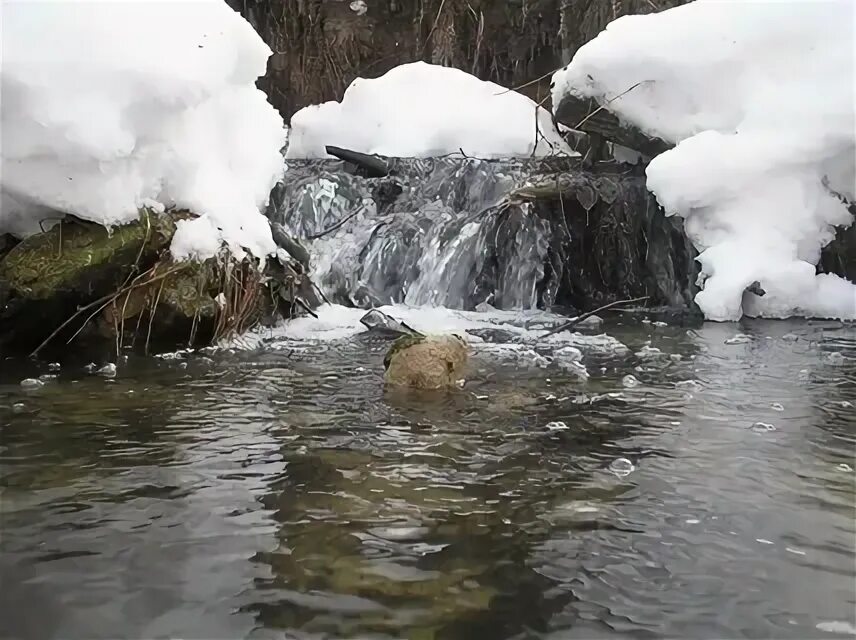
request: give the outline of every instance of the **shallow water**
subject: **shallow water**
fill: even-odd
[[[408,323],[469,331],[474,345],[473,370],[463,391],[443,396],[384,392],[380,379],[385,340],[356,335],[359,314],[340,310],[292,326],[288,333],[261,334],[251,349],[128,360],[111,380],[68,363],[39,389],[21,389],[19,380],[49,373],[47,366],[29,362],[0,362],[0,476],[2,480],[2,574],[0,636],[22,638],[240,637],[452,639],[650,637],[843,637],[854,630],[854,498],[856,426],[856,328],[834,323],[748,321],[689,329],[618,318],[605,331],[630,349],[584,335],[574,338],[589,378],[573,362],[573,350],[550,362],[569,336],[536,345],[531,329],[551,319],[541,315],[496,314],[493,320],[471,314],[409,311]]]

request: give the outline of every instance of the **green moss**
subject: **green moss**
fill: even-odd
[[[98,224],[81,222],[63,222],[44,233],[34,235],[22,241],[9,252],[0,265],[0,282],[21,297],[33,299],[46,299],[60,292],[76,291],[87,292],[95,281],[103,278],[105,267],[117,272],[130,273],[141,253],[153,253],[167,244],[174,234],[175,224],[171,217],[143,210],[138,221],[108,229]]]
[[[192,318],[197,315],[203,317],[212,317],[216,314],[217,306],[209,292],[219,280],[215,260],[208,260],[204,262],[189,262],[186,268],[165,279],[159,302],[167,305],[180,314],[188,318]]]

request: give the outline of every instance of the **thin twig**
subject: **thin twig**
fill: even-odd
[[[433,34],[437,26],[440,16],[442,13],[445,4],[445,0],[442,0],[438,9],[437,15],[423,45],[423,53],[424,55],[425,49],[430,41]]]
[[[607,105],[611,104],[612,102],[625,95],[643,83],[650,82],[650,80],[644,80],[636,83],[626,90],[613,98],[609,99],[605,104],[600,106],[591,113],[589,114],[573,128],[579,130],[582,125],[600,111],[605,109]]]
[[[515,87],[509,88],[501,92],[495,93],[496,96],[505,94],[513,91],[517,91],[537,83],[549,76],[553,75],[559,71],[559,68],[548,72],[537,78]]]
[[[60,331],[71,323],[76,318],[87,311],[97,306],[118,298],[122,294],[140,286],[145,286],[154,282],[162,279],[184,268],[182,266],[153,277],[145,282],[132,284],[113,293],[103,296],[88,304],[80,308],[65,321],[56,328],[30,355],[32,357],[36,356],[42,348],[56,336]]]
[[[315,235],[307,236],[307,240],[316,240],[340,228],[341,227],[352,218],[365,210],[364,206],[361,207],[335,224],[321,232]]]
[[[295,296],[293,300],[306,310],[310,315],[317,319],[320,317],[300,298]]]
[[[576,325],[599,312],[621,305],[644,301],[648,299],[648,295],[636,298],[616,301],[587,312],[555,328],[540,336],[539,339],[542,339],[571,328]]]
[[[310,280],[310,282],[315,289],[320,295],[323,301],[328,304],[331,304],[330,300],[327,297],[321,289],[315,282]]]

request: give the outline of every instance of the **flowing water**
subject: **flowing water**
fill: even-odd
[[[856,425],[856,328],[835,323],[775,322],[665,326],[629,316],[609,319],[603,334],[564,334],[538,341],[538,330],[556,319],[541,313],[472,313],[395,308],[390,311],[418,328],[464,330],[473,346],[471,369],[465,388],[450,394],[393,393],[382,386],[383,337],[359,333],[358,311],[328,306],[317,320],[301,319],[283,332],[262,333],[235,349],[124,361],[113,378],[66,362],[58,372],[33,362],[0,362],[0,477],[2,481],[0,636],[12,638],[364,638],[451,639],[661,637],[798,638],[854,635],[854,481]],[[44,385],[23,389],[20,379],[41,375]]]

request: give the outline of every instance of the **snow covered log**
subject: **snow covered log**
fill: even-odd
[[[856,129],[854,125],[856,5],[848,0],[798,3],[701,0],[656,14],[621,17],[578,51],[569,65],[553,76],[553,104],[562,106],[567,94],[595,101],[612,112],[625,128],[629,125],[674,145],[652,159],[646,170],[648,186],[668,216],[680,216],[699,255],[703,285],[695,300],[709,320],[736,320],[743,316],[783,318],[793,316],[856,319],[856,283],[837,274],[817,272],[823,249],[855,221],[851,206],[856,200]]]
[[[593,98],[582,98],[570,93],[564,93],[558,103],[554,105],[554,117],[556,122],[569,128],[584,132],[590,135],[600,136],[608,141],[639,152],[650,158],[670,149],[672,145],[658,138],[648,136],[635,126],[619,120],[606,106],[602,107]]]
[[[287,159],[324,158],[343,148],[352,153],[398,157],[432,157],[454,154],[485,158],[575,155],[555,127],[549,112],[524,95],[494,83],[483,81],[463,70],[419,62],[400,65],[377,78],[356,78],[348,87],[341,100],[305,107],[292,116],[286,155]],[[382,173],[384,168],[379,167],[374,173]]]

